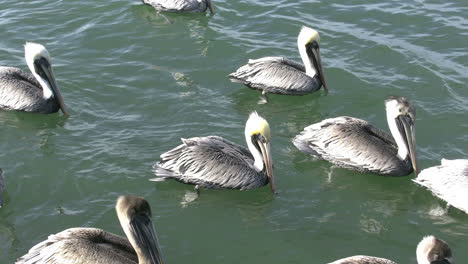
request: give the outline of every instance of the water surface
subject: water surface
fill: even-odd
[[[10,263],[48,235],[75,226],[97,227],[123,235],[113,208],[116,197],[123,194],[144,196],[150,203],[166,263],[323,263],[354,254],[366,254],[390,258],[400,263],[416,263],[415,248],[422,236],[432,233],[450,243],[458,263],[468,259],[468,216],[455,209],[443,214],[446,204],[412,182],[414,175],[398,178],[387,178],[334,168],[327,162],[315,161],[295,148],[290,140],[306,126],[325,118],[346,115],[364,119],[388,132],[383,101],[389,95],[406,96],[412,100],[417,110],[416,133],[419,168],[438,165],[441,158],[468,158],[467,114],[468,110],[468,4],[463,2],[415,1],[290,1],[214,0],[214,16],[166,14],[173,24],[169,24],[151,8],[135,0],[91,1],[51,1],[37,0],[25,2],[0,0],[0,65],[16,66],[27,70],[23,57],[23,45],[26,40],[45,44],[51,55],[56,79],[70,114],[68,119],[59,114],[41,115],[0,111],[0,164],[6,178],[5,205],[0,211],[0,241],[1,263]],[[278,195],[272,196],[268,187],[246,192],[203,190],[200,198],[188,204],[184,198],[193,194],[193,187],[172,181],[153,183],[151,167],[162,153],[179,144],[181,137],[218,135],[244,145],[244,122],[254,109],[269,121],[272,131],[272,148]],[[323,91],[302,97],[270,96],[270,103],[258,106],[259,93],[230,82],[225,76],[252,58],[280,55],[300,61],[295,39],[303,24],[320,31],[322,63],[330,92],[326,96]]]

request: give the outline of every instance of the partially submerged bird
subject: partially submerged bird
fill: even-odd
[[[205,12],[207,8],[209,9],[211,14],[213,14],[212,3],[211,5],[211,0],[142,0],[143,3],[149,5],[153,6],[156,10],[160,11],[173,12],[177,12],[196,13]]]
[[[297,41],[298,49],[304,65],[282,57],[266,57],[253,60],[249,60],[248,64],[241,67],[235,72],[228,75],[231,81],[243,83],[249,88],[262,91],[263,96],[269,93],[289,95],[302,95],[317,91],[323,85],[325,92],[327,89],[323,72],[319,50],[320,38],[317,31],[309,27],[303,26],[298,36]]]
[[[390,96],[385,102],[387,115],[387,120],[393,139],[386,133],[363,120],[346,116],[327,119],[307,127],[293,139],[293,144],[300,150],[310,154],[316,158],[326,160],[340,167],[357,171],[392,176],[404,176],[410,174],[414,170],[417,175],[415,152],[415,134],[414,129],[415,111],[410,101],[403,97]]]
[[[434,195],[447,202],[448,204],[468,213],[468,159],[460,159],[452,160],[442,159],[440,166],[431,167],[423,170],[421,172],[416,179],[413,179],[413,181],[429,189]]]
[[[0,209],[3,205],[2,193],[5,186],[4,182],[3,171],[0,167]]]
[[[158,242],[151,218],[151,210],[147,201],[140,197],[126,196],[120,196],[117,200],[115,208],[121,225],[127,237],[126,238],[95,228],[71,228],[50,236],[44,241],[31,248],[27,254],[17,259],[16,264],[36,263],[73,264],[100,264],[109,263],[132,264],[162,264],[163,261]]]
[[[447,243],[445,241],[438,239],[433,236],[425,236],[419,243],[416,250],[416,253],[418,264],[453,264],[454,262],[451,250]],[[383,258],[378,258],[376,257],[359,255],[342,259],[329,263],[330,264],[396,264],[396,262]]]
[[[269,125],[265,119],[261,117],[255,112],[250,114],[245,127],[245,138],[247,143],[248,149],[217,136],[197,137],[186,139],[181,139],[183,143],[177,147],[165,153],[160,156],[161,160],[153,166],[156,175],[160,177],[171,178],[184,183],[193,184],[199,187],[221,189],[237,189],[244,190],[253,189],[270,183],[271,192],[275,193],[275,188],[270,150],[270,130]],[[159,177],[151,180],[157,181]]]
[[[62,97],[58,89],[53,73],[49,54],[45,47],[39,44],[28,42],[24,45],[25,51],[25,60],[32,74],[25,72],[20,69],[12,67],[0,67],[0,109],[7,110],[12,110],[30,112],[47,114],[57,112],[60,108],[66,116],[67,112]]]

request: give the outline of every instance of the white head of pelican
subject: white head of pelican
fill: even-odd
[[[17,68],[11,67],[0,67],[0,108],[7,110],[13,110],[40,113],[50,113],[57,112],[60,108],[64,114],[67,115],[63,99],[57,86],[52,69],[49,53],[44,46],[34,43],[28,42],[24,45],[25,53],[25,60],[32,74],[27,73]]]

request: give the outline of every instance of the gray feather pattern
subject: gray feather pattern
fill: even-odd
[[[408,159],[404,161],[400,160],[397,155],[397,147],[393,139],[384,132],[379,129],[374,127],[364,120],[345,116],[336,118],[327,119],[307,127],[298,135],[293,140],[293,144],[300,150],[310,154],[316,158],[326,160],[343,168],[354,170],[362,172],[393,176],[401,176],[406,175],[412,172],[411,162]]]
[[[206,0],[200,2],[196,0],[142,0],[143,3],[153,6],[156,10],[170,12],[202,12],[206,11],[207,7]]]
[[[218,136],[209,136],[205,137],[196,137],[188,139],[182,139],[183,144],[165,153],[160,156],[161,160],[153,166],[156,175],[162,177],[172,178],[185,183],[193,184],[207,188],[248,190],[262,186],[268,183],[267,176],[262,172],[257,172],[253,169],[252,165],[254,161],[252,156],[246,148],[228,141]]]
[[[387,259],[374,257],[368,256],[358,255],[360,256],[354,256],[342,259],[329,263],[330,264],[397,264],[397,263]]]
[[[318,78],[317,75],[313,78],[305,74],[305,67],[301,64],[291,60],[281,57],[265,57],[257,60],[249,60],[248,64],[241,67],[235,72],[228,75],[231,81],[243,83],[248,87],[254,89],[264,91],[268,93],[295,95],[302,95],[319,90],[321,86],[321,82]]]
[[[12,67],[0,67],[0,109],[42,113],[47,113],[58,112],[59,106],[54,97],[47,100],[43,98],[43,89],[39,83],[32,74],[25,72],[20,69]]]
[[[97,264],[112,263],[121,264],[138,263],[137,255],[130,244],[127,239],[113,234],[97,228],[71,228],[50,236],[49,235],[48,239],[31,248],[27,254],[17,259],[16,264],[40,264],[44,263],[53,264],[80,264],[84,263],[91,264]]]
[[[468,159],[448,160],[442,159],[440,166],[431,167],[421,171],[417,178],[413,180],[415,182],[427,188],[436,196],[453,206],[467,213],[468,213]]]

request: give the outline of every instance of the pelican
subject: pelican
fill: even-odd
[[[0,67],[0,109],[7,110],[12,110],[30,112],[47,114],[57,112],[60,108],[66,116],[67,112],[62,97],[57,87],[53,73],[49,54],[45,47],[39,44],[28,42],[24,45],[25,51],[25,60],[32,74],[27,73],[18,68],[10,67]]]
[[[454,262],[453,256],[450,248],[446,242],[437,238],[433,236],[425,236],[419,243],[417,247],[416,252],[417,260],[418,264],[453,264]],[[329,263],[330,264],[398,264],[395,262],[387,259],[368,256],[355,256],[342,259]]]
[[[272,172],[272,164],[270,152],[270,130],[269,125],[265,119],[261,117],[255,112],[250,114],[246,123],[245,132],[245,138],[247,143],[248,149],[217,136],[197,137],[186,139],[181,139],[183,143],[177,147],[165,153],[160,156],[161,160],[153,166],[156,175],[165,178],[172,178],[181,182],[196,185],[196,190],[199,187],[221,189],[237,189],[244,190],[253,189],[265,185],[269,182],[271,190],[274,194],[275,190],[274,178]],[[158,181],[160,178],[156,178],[152,181]]]
[[[390,96],[385,102],[387,115],[387,120],[393,139],[381,130],[360,119],[345,116],[327,119],[307,127],[293,139],[293,144],[300,150],[320,159],[326,160],[340,167],[367,173],[372,173],[391,176],[402,176],[410,174],[414,170],[417,175],[415,152],[415,138],[414,129],[415,111],[410,101],[403,97]]]
[[[116,207],[117,215],[121,225],[128,239],[96,228],[71,228],[50,236],[44,241],[31,248],[27,254],[17,259],[16,264],[50,263],[59,264],[98,264],[109,263],[130,264],[134,263],[147,264],[162,264],[163,261],[158,242],[153,226],[150,206],[147,201],[140,197],[126,196],[120,196],[117,200]]]
[[[228,75],[231,81],[242,83],[251,89],[260,90],[265,97],[267,93],[290,95],[302,95],[317,91],[323,85],[325,92],[327,88],[322,68],[319,49],[320,39],[318,32],[310,27],[303,26],[298,36],[297,42],[300,55],[304,65],[282,57],[265,57],[253,60],[249,60],[247,64],[241,67],[235,72]]]
[[[441,165],[422,170],[416,179],[413,179],[413,181],[427,188],[436,196],[445,201],[449,204],[463,211],[468,214],[468,159],[459,159],[453,160],[441,159]]]
[[[149,5],[153,6],[157,11],[175,12],[198,13],[205,12],[207,8],[209,9],[211,14],[213,14],[212,3],[211,5],[211,0],[142,0],[143,3]]]
[[[3,205],[2,193],[5,186],[4,182],[3,171],[0,167],[0,209]]]

